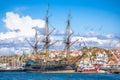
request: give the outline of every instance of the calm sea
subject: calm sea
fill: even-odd
[[[0,72],[0,80],[120,80],[120,74],[46,74],[35,72]]]

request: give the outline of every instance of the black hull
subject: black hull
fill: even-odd
[[[24,65],[24,70],[27,71],[40,71],[38,72],[45,71],[56,71],[69,70],[75,70],[76,66],[75,64],[66,63],[61,61],[54,61],[43,63],[45,62],[40,62],[38,63],[31,61],[32,63],[31,65],[28,61],[28,64],[27,61],[25,67]]]
[[[57,71],[70,70],[75,70],[75,68],[71,66],[65,65],[50,65],[52,66],[48,65],[44,66],[46,65],[32,65],[23,69],[26,71],[37,71],[41,72],[46,71]]]

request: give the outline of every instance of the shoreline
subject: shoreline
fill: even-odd
[[[38,72],[46,74],[63,74],[61,73],[66,74],[120,74],[119,70],[118,72],[111,72],[102,70],[98,71],[94,71],[86,72],[75,72],[75,70],[65,70],[51,71],[41,71],[37,70],[39,71],[35,70],[37,71],[32,71],[20,70],[12,69],[10,70],[0,69],[0,72]]]
[[[95,71],[91,72],[75,72],[75,70],[64,70],[60,71],[44,71],[40,73],[51,74],[57,73],[56,74],[62,73],[60,74],[64,73],[69,74],[73,73],[72,74],[76,73],[75,74],[77,73],[78,74],[112,74],[110,73],[105,71],[101,71],[95,72],[97,71],[93,72]]]

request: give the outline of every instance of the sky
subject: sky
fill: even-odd
[[[51,41],[58,39],[61,41],[64,35],[67,24],[68,15],[69,13],[71,14],[70,21],[71,30],[74,32],[74,36],[72,36],[71,41],[73,41],[77,39],[80,39],[74,46],[75,49],[80,48],[84,46],[82,42],[81,38],[85,41],[88,47],[95,47],[93,46],[100,47],[109,48],[110,46],[111,45],[116,48],[120,47],[120,44],[118,44],[120,39],[120,33],[119,29],[120,25],[120,1],[118,0],[0,0],[0,55],[4,55],[22,53],[21,50],[26,51],[24,50],[28,51],[32,50],[31,48],[25,40],[26,37],[32,44],[35,31],[34,27],[38,25],[39,31],[39,36],[41,36],[43,31],[42,31],[45,26],[45,21],[46,11],[48,7],[48,3],[49,5],[49,27],[52,31],[53,26],[56,30],[52,33],[55,35],[51,35]],[[63,43],[61,42],[56,45],[60,45]]]

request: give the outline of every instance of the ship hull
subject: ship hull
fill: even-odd
[[[71,64],[58,62],[51,62],[45,63],[41,62],[40,64],[29,64],[28,66],[24,66],[24,70],[29,71],[56,71],[69,70],[75,70],[75,64]]]

